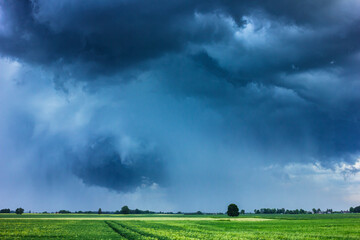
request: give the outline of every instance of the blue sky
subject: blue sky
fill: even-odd
[[[86,5],[79,1],[62,0],[0,1],[0,167],[1,207],[15,208],[19,206],[32,211],[81,210],[117,210],[123,206],[160,211],[187,211],[224,212],[228,203],[234,202],[247,211],[264,207],[347,209],[360,203],[360,77],[360,0],[298,1],[169,1],[158,0],[88,1]]]

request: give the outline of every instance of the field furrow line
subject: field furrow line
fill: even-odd
[[[148,236],[143,234],[140,232],[134,230],[116,222],[113,221],[108,223],[111,224],[113,228],[115,228],[119,231],[120,231],[122,235],[131,240],[144,239],[153,240],[157,240],[158,238],[152,236]]]
[[[130,225],[120,223],[118,222],[113,222],[116,224],[131,231],[135,232],[145,237],[156,238],[154,239],[163,240],[170,240],[172,239],[165,236],[162,236],[147,232],[142,231],[137,228],[133,227],[128,226]]]
[[[119,235],[120,235],[121,239],[129,239],[124,235],[126,234],[123,234],[120,230],[115,227],[110,223],[108,221],[104,221],[111,229]]]

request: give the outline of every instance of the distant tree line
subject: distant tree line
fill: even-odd
[[[299,209],[291,210],[283,208],[279,209],[271,208],[262,208],[260,209],[254,209],[254,213],[257,214],[310,214],[312,213],[303,209]]]
[[[14,213],[14,211],[12,211],[8,208],[4,208],[6,209],[2,209],[1,208],[0,213]],[[20,215],[24,213],[24,209],[22,208],[17,208],[15,211],[16,214],[20,214]]]
[[[320,214],[325,213],[329,214],[334,213],[341,213],[339,212],[335,212],[331,209],[322,210],[319,208],[313,208],[312,211],[307,211],[303,209],[297,209],[293,210],[282,208],[263,208],[259,209],[254,209],[254,214]],[[78,211],[74,213],[87,214],[119,214],[175,214],[172,212],[157,212],[146,210],[135,209],[131,209],[127,206],[122,206],[121,210],[117,210],[114,212],[103,212],[100,207],[98,211]],[[236,204],[228,204],[228,211],[225,213],[230,216],[237,216],[241,214],[245,214],[245,210],[240,210]],[[189,212],[185,213],[181,212],[177,212],[177,214],[192,215],[202,215],[204,214],[209,215],[224,214],[222,213],[204,213],[200,211],[195,212]],[[355,207],[350,207],[348,212],[353,213],[360,213],[360,206]],[[11,213],[10,209],[0,209],[0,213]],[[67,213],[72,213],[67,210],[60,210],[58,213],[62,214]],[[345,213],[348,211],[340,211]]]
[[[326,211],[322,211],[319,207],[318,209],[314,208],[313,207],[312,211],[307,211],[303,209],[299,209],[291,210],[283,208],[279,209],[271,208],[262,208],[260,209],[254,209],[254,213],[257,214],[315,214],[326,213],[330,214],[334,212],[333,211],[332,209],[326,209]]]
[[[341,211],[335,212],[331,209],[326,209],[326,211],[323,211],[319,208],[313,208],[312,211],[307,211],[303,209],[299,209],[291,210],[283,208],[268,208],[254,209],[254,214],[307,214],[338,213],[360,213],[360,205],[355,207],[350,207],[349,211]],[[144,214],[175,214],[172,212],[155,212],[153,211],[136,209],[132,210],[128,206],[124,206],[119,210],[114,211],[116,212],[110,211],[104,211],[100,208],[96,211],[76,211],[73,213],[84,214]],[[229,204],[228,207],[227,215],[232,216],[237,216],[241,214],[245,214],[245,210],[239,210],[236,204]],[[9,208],[0,209],[0,213],[10,213],[23,214],[25,210],[21,207],[12,212]],[[205,214],[207,215],[211,215],[224,214],[222,213],[204,213],[200,211],[195,212],[191,212],[185,213],[181,212],[177,212],[177,214],[192,215],[201,215]],[[66,210],[61,210],[55,213],[64,214],[68,214],[73,212]],[[47,213],[46,211],[42,213]],[[31,213],[31,211],[28,212]]]
[[[154,214],[155,212],[147,210],[143,210],[137,209],[133,210],[131,209],[127,206],[123,206],[119,212],[119,210],[115,211],[115,214]]]
[[[11,212],[10,209],[2,209],[1,208],[0,213],[10,213]]]
[[[62,214],[67,214],[71,213],[71,211],[65,210],[61,210],[57,213]]]
[[[76,211],[73,213],[80,214],[94,214],[99,212],[93,211]],[[103,214],[105,213],[104,211]]]
[[[358,207],[350,207],[349,211],[351,212],[349,213],[360,213],[360,206],[356,206]]]
[[[76,211],[73,213],[82,214],[121,214],[154,214],[157,212],[147,210],[133,209],[135,210],[129,209],[129,207],[128,206],[124,206],[120,209],[122,210],[116,210],[115,212],[111,211],[102,211],[101,207],[100,209],[99,207],[98,211]],[[57,212],[61,214],[67,213],[71,213],[71,211],[65,210],[61,210]]]

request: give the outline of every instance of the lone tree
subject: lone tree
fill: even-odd
[[[22,208],[17,208],[15,212],[17,213],[15,214],[20,214],[20,215],[24,213],[24,209]]]
[[[102,209],[100,207],[98,210],[98,214],[102,214]]]
[[[238,216],[239,214],[239,209],[236,204],[230,204],[228,207],[227,215],[230,216]]]
[[[120,214],[130,214],[130,210],[128,206],[123,206],[121,209]]]

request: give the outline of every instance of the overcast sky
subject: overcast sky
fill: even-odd
[[[330,208],[338,210],[360,205],[360,0],[249,1],[191,0],[122,0],[118,1],[26,0],[4,1],[0,5],[0,208],[23,207],[26,211],[87,210],[117,210],[123,206],[160,211],[188,211],[225,212],[228,203],[237,203],[240,209],[251,211],[255,208]]]

